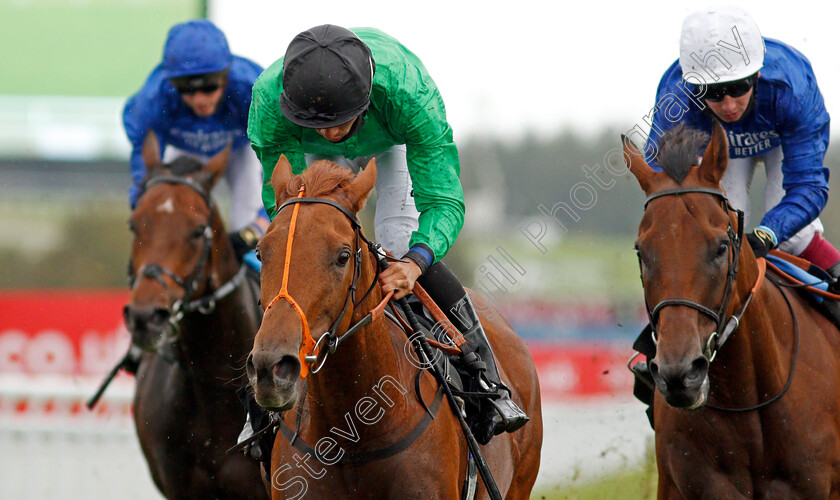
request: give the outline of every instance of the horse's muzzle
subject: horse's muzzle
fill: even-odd
[[[152,305],[142,306],[129,304],[124,307],[124,318],[126,326],[132,336],[132,343],[145,350],[156,350],[160,348],[171,328],[169,321],[171,316],[171,311],[167,308]]]
[[[266,351],[252,351],[249,355],[246,362],[246,370],[249,381],[253,389],[257,403],[267,409],[275,411],[284,411],[293,407],[297,400],[298,384],[300,380],[301,365],[297,356],[288,354],[282,355]]]
[[[650,371],[656,385],[668,404],[676,408],[689,409],[696,409],[702,407],[707,399],[709,388],[708,372],[709,368],[709,361],[703,356],[699,356],[689,363],[682,363],[660,364],[656,358],[650,363]]]

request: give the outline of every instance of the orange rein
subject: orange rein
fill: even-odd
[[[810,267],[810,262],[804,259],[773,249],[770,253],[775,256],[787,261],[805,271]],[[813,286],[802,287],[809,292],[826,299],[837,301],[840,300],[840,295],[819,289]],[[771,263],[767,265],[781,277],[793,284],[802,284],[799,280],[789,275]]]

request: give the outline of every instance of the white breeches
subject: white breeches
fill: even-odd
[[[331,160],[358,173],[372,158],[376,159],[377,174],[375,186],[377,196],[374,222],[376,241],[395,256],[402,257],[408,250],[408,246],[411,235],[418,227],[419,213],[415,206],[411,179],[408,171],[405,145],[396,145],[380,153],[351,160],[343,157],[305,154],[307,165],[321,159]]]

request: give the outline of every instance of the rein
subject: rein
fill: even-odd
[[[791,314],[796,340],[796,345],[792,361],[788,379],[784,387],[774,396],[767,400],[750,407],[740,408],[732,408],[722,407],[708,404],[704,405],[708,408],[723,412],[740,413],[754,411],[770,405],[778,400],[785,394],[792,384],[797,364],[800,345],[800,330],[798,321],[792,304],[781,284],[771,277],[767,279],[776,285],[785,300]],[[764,258],[758,260],[765,262]]]
[[[386,256],[380,252],[380,247],[365,238],[361,233],[361,225],[354,214],[333,200],[322,198],[305,198],[305,185],[301,185],[297,197],[287,200],[277,210],[277,214],[285,207],[294,204],[287,243],[284,267],[284,274],[281,289],[266,309],[265,315],[279,299],[286,299],[298,313],[304,331],[300,353],[301,367],[300,377],[304,379],[310,373],[317,373],[323,366],[328,354],[334,352],[339,343],[367,324],[383,315],[385,306],[391,301],[394,291],[389,292],[376,307],[339,337],[335,332],[352,302],[354,311],[369,295],[377,284],[380,268],[387,268]],[[342,312],[329,329],[315,343],[312,339],[306,317],[301,308],[288,292],[288,281],[291,253],[296,223],[301,203],[317,203],[329,205],[343,213],[354,228],[356,242],[353,281],[349,289]],[[425,431],[435,417],[445,395],[462,428],[470,451],[469,457],[476,460],[478,469],[492,498],[501,498],[497,487],[481,451],[459,409],[459,405],[442,374],[433,364],[432,371],[438,383],[438,390],[431,407],[425,405],[419,390],[419,380],[423,370],[418,371],[415,386],[420,401],[427,411],[410,432],[398,441],[382,449],[344,455],[341,461],[358,463],[382,459],[399,453],[413,444]],[[302,415],[303,397],[298,403],[297,427],[293,432],[281,417],[272,417],[272,423],[267,428],[279,429],[290,444],[306,454],[316,452],[298,437]],[[360,276],[362,241],[367,244],[377,275],[360,301],[355,301],[355,292]],[[415,346],[420,356],[432,360],[429,344],[423,342],[427,339],[421,334]],[[399,301],[411,323],[410,331],[421,331],[404,298]],[[326,339],[328,348],[322,361],[311,371],[307,365],[318,363],[322,342]]]
[[[299,354],[301,365],[300,378],[304,378],[310,373],[316,373],[322,369],[329,354],[334,353],[340,343],[371,322],[383,316],[386,304],[390,301],[394,291],[389,292],[370,312],[339,336],[337,331],[351,305],[353,305],[351,316],[359,305],[363,303],[372,292],[378,281],[379,267],[375,265],[376,275],[366,293],[357,301],[355,297],[358,282],[361,276],[362,250],[361,241],[366,244],[373,256],[379,251],[379,247],[361,234],[361,224],[355,215],[342,205],[330,199],[313,197],[304,197],[306,186],[301,184],[297,197],[287,200],[277,209],[277,213],[289,205],[294,205],[287,241],[282,284],[281,289],[265,309],[264,318],[278,300],[285,298],[297,313],[302,325],[302,343]],[[327,331],[320,336],[316,342],[312,337],[305,313],[288,291],[288,283],[290,264],[297,219],[300,207],[304,203],[325,204],[337,209],[345,215],[353,227],[355,234],[354,269],[353,279],[348,291],[342,311]],[[315,365],[312,369],[309,365]]]

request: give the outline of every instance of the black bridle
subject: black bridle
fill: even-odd
[[[717,312],[692,300],[680,298],[663,299],[651,311],[645,297],[645,304],[650,323],[653,341],[657,344],[656,323],[659,313],[665,306],[674,305],[691,307],[711,317],[716,321],[717,327],[707,341],[704,355],[711,363],[715,358],[718,351],[740,324],[740,320],[762,282],[764,275],[764,262],[759,262],[759,277],[740,310],[734,314],[724,323],[731,299],[732,291],[737,274],[740,249],[743,238],[744,216],[743,212],[733,207],[722,190],[699,187],[688,187],[665,190],[649,196],[645,202],[645,210],[651,201],[659,197],[689,193],[705,193],[721,198],[729,220],[727,231],[732,248],[725,292],[720,308]],[[748,407],[731,408],[705,404],[708,408],[724,412],[737,413],[751,412],[768,406],[779,400],[791,386],[797,364],[800,340],[799,326],[793,305],[785,292],[773,278],[769,280],[777,285],[788,307],[792,319],[795,341],[795,348],[787,382],[776,395],[762,402]],[[730,212],[737,213],[738,227],[737,233],[732,229]],[[628,366],[638,354],[628,361]],[[641,270],[641,255],[639,258]]]
[[[723,297],[717,311],[695,301],[684,298],[669,298],[662,300],[651,310],[645,296],[645,308],[649,318],[654,344],[658,343],[656,328],[657,320],[662,309],[668,306],[686,306],[697,310],[713,319],[716,324],[716,329],[712,332],[707,341],[703,353],[710,363],[714,360],[717,352],[739,325],[740,319],[751,299],[752,293],[747,299],[739,313],[731,315],[727,320],[726,315],[729,309],[735,281],[738,271],[739,254],[743,239],[744,227],[744,212],[733,207],[723,191],[719,189],[699,187],[686,187],[664,190],[653,194],[647,197],[644,204],[645,210],[651,201],[661,197],[680,195],[690,193],[703,193],[712,195],[721,199],[729,221],[727,231],[730,244],[730,256],[725,288]],[[737,232],[733,228],[731,222],[731,212],[736,213],[738,224]],[[641,271],[643,274],[641,257],[637,251]]]
[[[197,289],[197,285],[204,277],[204,273],[212,246],[214,217],[216,211],[213,199],[200,185],[186,178],[171,176],[162,176],[151,179],[146,185],[146,193],[151,186],[159,184],[178,184],[188,186],[200,195],[207,205],[210,214],[206,224],[201,229],[203,241],[198,260],[193,269],[186,278],[182,278],[172,271],[156,263],[145,263],[135,274],[129,265],[129,279],[131,283],[131,290],[135,288],[142,279],[154,279],[161,283],[164,288],[168,290],[168,285],[162,275],[166,275],[184,290],[184,297],[173,304],[169,320],[171,327],[171,334],[167,340],[171,343],[177,340],[180,330],[179,324],[185,313],[198,312],[205,315],[214,311],[217,302],[231,293],[244,281],[246,268],[244,264],[234,277],[211,294],[190,300]]]

